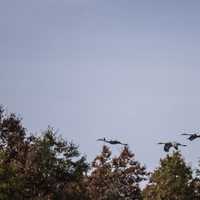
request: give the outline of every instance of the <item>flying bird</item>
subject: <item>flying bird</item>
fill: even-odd
[[[116,144],[120,144],[126,146],[128,145],[117,140],[107,140],[104,136],[104,138],[97,139],[97,141],[100,141],[114,145]]]
[[[200,134],[192,133],[194,134],[184,133],[180,135],[186,136],[189,136],[187,139],[191,141],[195,140],[196,138],[200,138]]]
[[[186,145],[175,142],[169,142],[163,143],[161,142],[157,144],[165,145],[164,146],[164,150],[165,152],[169,152],[170,148],[172,148],[172,147],[177,150],[178,150],[179,146],[188,146]]]

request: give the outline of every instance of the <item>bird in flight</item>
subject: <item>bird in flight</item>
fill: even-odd
[[[97,141],[100,141],[114,145],[116,144],[120,144],[125,146],[129,145],[124,143],[123,143],[117,140],[107,140],[104,136],[104,138],[97,139]]]
[[[191,141],[195,140],[196,138],[200,138],[200,134],[192,133],[194,134],[190,133],[192,134],[187,133],[184,133],[180,135],[187,136],[189,137],[187,139]]]
[[[161,142],[157,144],[165,145],[164,146],[164,150],[165,152],[169,152],[170,148],[172,148],[172,147],[177,150],[178,150],[179,146],[188,146],[186,145],[175,142],[167,142],[165,143]]]

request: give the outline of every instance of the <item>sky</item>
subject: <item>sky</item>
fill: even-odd
[[[38,133],[44,130],[50,125],[67,139],[79,145],[80,151],[91,160],[101,151],[102,143],[96,141],[97,138],[105,137],[112,139],[117,139],[129,144],[130,149],[135,153],[136,159],[151,169],[158,165],[160,157],[166,156],[161,147],[156,143],[162,141],[178,141],[189,146],[181,149],[188,163],[196,167],[199,157],[199,147],[200,141],[189,142],[179,135],[184,132],[191,132],[200,130],[200,66],[199,54],[200,50],[200,2],[196,0],[191,1],[181,0],[61,0],[0,0],[0,104],[4,105],[8,112],[14,112],[23,119],[23,123],[29,132]],[[111,146],[112,151],[117,154],[121,150],[121,146]]]

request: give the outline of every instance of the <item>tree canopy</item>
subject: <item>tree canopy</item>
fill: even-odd
[[[149,184],[147,186],[143,192],[144,198],[144,200],[178,200],[190,200],[194,198],[194,195],[192,185],[192,171],[190,167],[186,165],[186,164],[179,151],[176,152],[172,152],[174,153],[171,155],[167,154],[166,158],[160,160],[160,166],[156,169],[154,171],[151,175]]]
[[[70,185],[81,182],[88,169],[88,165],[84,156],[80,157],[80,154],[76,145],[63,139],[62,137],[57,137],[53,129],[49,128],[38,137],[32,136],[27,136],[26,130],[22,125],[20,119],[13,114],[8,116],[4,115],[2,108],[0,111],[0,183],[0,199],[50,199],[48,198],[57,199],[67,199],[67,195],[72,195],[72,191],[65,189]],[[76,197],[76,191],[72,196]]]
[[[187,165],[180,151],[176,151],[166,154],[166,157],[162,158],[158,167],[149,174],[146,169],[140,162],[135,159],[135,154],[131,152],[130,148],[126,145],[114,157],[111,150],[108,146],[104,145],[100,154],[90,163],[86,162],[86,157],[82,156],[77,145],[58,135],[53,128],[48,127],[45,131],[37,135],[30,134],[22,124],[22,120],[14,114],[5,114],[4,110],[0,106],[0,200],[11,200],[15,199],[20,200],[82,200],[200,200],[200,167],[194,172],[191,167]],[[148,182],[143,189],[141,185],[148,177]]]
[[[139,184],[142,180],[145,180],[146,172],[145,167],[141,166],[139,162],[135,160],[134,155],[129,149],[128,147],[124,147],[121,152],[119,156],[111,158],[111,151],[107,146],[103,146],[101,154],[96,157],[92,164],[92,171],[88,181],[89,182],[88,186],[91,199],[98,200],[106,200],[123,199],[127,200],[132,199],[132,200],[141,199],[141,193],[140,189]]]

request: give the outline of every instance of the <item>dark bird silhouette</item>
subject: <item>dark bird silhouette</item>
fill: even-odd
[[[97,139],[97,141],[100,141],[114,145],[117,144],[119,144],[127,146],[128,145],[117,140],[107,140],[104,136],[104,138]]]
[[[180,134],[184,136],[189,136],[187,139],[191,141],[195,140],[196,138],[200,138],[200,134],[192,133],[194,134],[190,133],[192,134],[186,133],[182,133],[184,134]]]
[[[172,148],[172,147],[177,150],[178,150],[179,146],[188,146],[186,145],[175,142],[168,142],[164,143],[161,142],[157,144],[161,144],[164,145],[164,150],[165,152],[169,152],[170,148]]]

